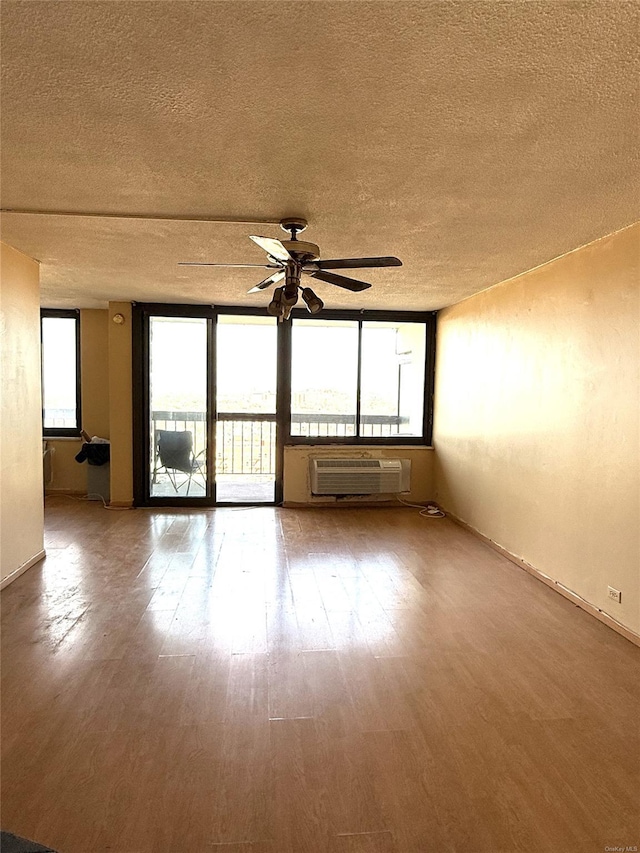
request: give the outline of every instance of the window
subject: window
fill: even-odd
[[[388,435],[407,437],[419,437],[423,435],[426,342],[425,327],[423,323],[383,322],[363,322],[362,329],[360,436]]]
[[[391,319],[330,319],[325,316],[317,319],[294,317],[292,322],[291,359],[291,438],[295,442],[313,439],[368,443],[372,441],[403,441],[421,443],[429,438],[425,429],[425,402],[430,403],[429,388],[425,396],[425,384],[427,377],[427,322]]]
[[[294,319],[292,326],[291,397],[291,436],[324,436],[343,437],[356,435],[358,372],[358,321]]]
[[[81,430],[80,371],[80,336],[79,311],[53,310],[46,309],[41,311],[42,371],[42,390],[43,434],[47,436],[78,436]]]

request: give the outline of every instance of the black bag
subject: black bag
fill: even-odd
[[[88,460],[89,465],[100,466],[105,464],[110,461],[110,443],[84,443],[80,452],[75,456],[75,460],[80,463]]]

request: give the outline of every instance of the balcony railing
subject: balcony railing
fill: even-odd
[[[275,475],[275,454],[276,414],[218,412],[216,432],[216,471],[220,474],[252,474]],[[293,436],[308,437],[349,437],[355,435],[355,417],[348,415],[335,415],[291,413],[291,431]],[[206,412],[153,411],[152,416],[152,449],[156,446],[155,435],[157,430],[191,431],[193,439],[193,450],[196,455],[206,449]],[[361,417],[361,434],[365,437],[392,437],[400,433],[400,429],[408,420],[399,416],[366,415]]]
[[[356,422],[355,415],[337,415],[319,414],[291,413],[291,436],[308,437],[353,437],[356,433],[355,426]],[[360,419],[361,423],[360,433],[362,437],[391,437],[399,434],[401,425],[408,423],[407,419],[399,416],[367,415],[362,415]]]
[[[217,412],[216,448],[216,471],[220,474],[256,474],[275,475],[275,459],[276,419],[275,414],[253,414]]]
[[[275,445],[276,423],[275,414],[250,413],[223,413],[219,412],[217,416],[216,439],[216,471],[220,474],[254,474],[275,475]],[[206,412],[195,412],[153,411],[152,416],[152,447],[155,447],[155,435],[157,430],[187,430],[192,433],[194,454],[199,455],[206,447]]]

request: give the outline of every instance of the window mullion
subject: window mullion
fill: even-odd
[[[207,395],[206,406],[206,439],[207,443],[206,452],[206,496],[215,503],[217,486],[217,389],[217,345],[218,323],[218,311],[215,311],[214,316],[207,318],[207,347],[206,370]]]
[[[277,324],[277,367],[276,396],[276,426],[275,503],[279,506],[283,501],[284,457],[284,445],[290,443],[291,433],[291,382],[292,360],[291,356],[292,338],[292,321],[288,320]]]
[[[361,410],[361,385],[362,339],[362,320],[358,319],[358,346],[357,369],[356,407],[356,427],[355,436],[360,439],[361,436],[360,430]]]
[[[76,367],[76,425],[79,432],[83,429],[82,412],[81,370],[81,338],[80,315],[80,310],[76,308],[75,315],[75,345]]]

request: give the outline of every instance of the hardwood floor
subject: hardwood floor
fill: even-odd
[[[47,560],[24,574],[3,592],[2,747],[3,828],[50,845],[63,853],[478,853],[602,853],[607,847],[640,845],[638,794],[640,650],[446,519],[423,519],[412,509],[249,509],[107,512],[100,506],[57,498],[47,501]]]

